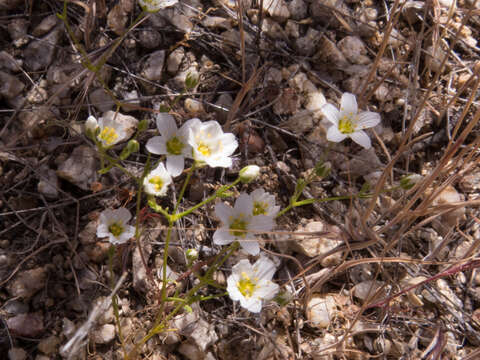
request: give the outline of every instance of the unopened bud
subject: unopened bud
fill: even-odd
[[[423,179],[424,178],[420,175],[416,174],[411,174],[401,178],[400,183],[400,187],[404,189],[404,190],[408,190],[412,188],[412,187]]]
[[[253,165],[248,165],[240,170],[239,175],[240,181],[245,184],[250,182],[252,181],[259,176],[260,170],[259,166]]]
[[[185,85],[186,89],[190,90],[194,88],[198,83],[199,81],[198,74],[196,73],[191,73],[191,72],[187,74],[185,81]]]
[[[122,151],[119,157],[120,157],[121,160],[124,160],[128,158],[132,153],[137,152],[138,152],[140,146],[137,140],[132,139],[132,140],[129,141]]]
[[[330,162],[326,162],[324,163],[320,161],[315,166],[315,171],[316,175],[322,178],[323,178],[327,177],[330,173],[331,169],[331,164]]]
[[[98,127],[98,123],[95,117],[93,116],[89,116],[86,121],[84,127],[85,125],[85,132],[87,136],[93,140],[95,139],[96,134],[96,130]]]
[[[186,257],[189,262],[192,262],[199,258],[198,257],[199,255],[197,250],[192,248],[186,250]]]
[[[141,120],[138,124],[137,128],[138,132],[144,131],[148,129],[148,120],[146,119],[142,119],[144,120]]]

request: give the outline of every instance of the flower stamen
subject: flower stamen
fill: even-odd
[[[115,141],[118,137],[118,135],[114,128],[110,127],[104,127],[98,137],[108,145],[110,145],[115,142]]]
[[[237,282],[237,287],[240,293],[246,298],[250,298],[253,294],[257,286],[244,271],[241,274],[241,278],[242,279]]]
[[[113,222],[108,228],[109,232],[115,236],[116,237],[117,237],[123,233],[124,229],[122,225],[118,222]]]
[[[180,155],[182,154],[182,150],[184,147],[185,146],[183,142],[180,141],[178,137],[175,136],[170,139],[170,140],[166,142],[166,147],[168,154],[176,155]]]

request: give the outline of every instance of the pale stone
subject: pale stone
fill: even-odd
[[[367,300],[370,297],[377,293],[379,289],[383,287],[385,284],[384,282],[375,280],[367,280],[355,285],[351,290],[353,295],[354,296],[363,301]],[[386,295],[385,287],[381,294],[376,294],[382,296]]]
[[[38,291],[44,288],[46,282],[47,274],[46,268],[38,267],[31,270],[22,271],[11,281],[6,286],[7,290],[12,297],[20,297],[26,299],[28,299],[34,295]]]
[[[12,347],[8,352],[8,359],[11,360],[23,360],[27,359],[27,352],[21,348],[16,347]]]
[[[97,344],[107,344],[112,341],[115,337],[115,326],[112,324],[106,324],[94,329],[91,333],[91,340]]]
[[[60,339],[56,336],[52,335],[40,341],[38,345],[37,346],[39,350],[43,353],[47,355],[53,354],[57,352],[57,348],[60,343]]]
[[[292,250],[299,252],[309,257],[317,257],[327,253],[343,243],[340,234],[340,230],[335,226],[331,226],[319,221],[313,221],[304,226],[299,226],[295,232],[300,234],[295,236],[296,240],[290,243]],[[340,251],[321,260],[321,266],[330,266],[339,264],[342,260],[342,253]]]
[[[329,326],[337,311],[336,301],[333,296],[328,295],[324,295],[314,294],[307,304],[307,318],[312,326],[322,328],[326,328]]]
[[[82,145],[74,149],[70,157],[60,164],[57,173],[58,176],[70,182],[84,190],[89,190],[92,183],[97,181],[98,177],[97,170],[96,150],[86,145]]]

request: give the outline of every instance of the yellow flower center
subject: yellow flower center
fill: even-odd
[[[244,219],[244,215],[240,214],[239,216],[232,221],[231,222],[229,229],[230,229],[230,234],[236,237],[238,237],[245,238],[248,222]]]
[[[108,229],[110,233],[117,237],[122,234],[124,230],[123,226],[119,222],[115,222],[110,225]]]
[[[268,204],[264,202],[256,201],[253,204],[253,212],[252,212],[254,216],[261,215],[266,215],[267,213]]]
[[[167,151],[169,154],[176,155],[181,155],[182,150],[184,146],[184,144],[177,138],[179,137],[173,136],[166,144]]]
[[[155,191],[159,192],[162,188],[164,184],[164,183],[161,177],[159,176],[153,176],[153,177],[149,179],[149,183],[153,184],[154,186]]]
[[[241,294],[246,298],[250,298],[253,294],[257,286],[255,282],[252,281],[248,275],[244,272],[242,272],[240,281],[237,282],[237,287]]]
[[[351,134],[355,132],[356,124],[353,113],[349,113],[351,114],[345,115],[339,120],[338,127],[339,131],[344,134]]]
[[[205,143],[201,142],[200,142],[197,147],[197,151],[201,153],[202,155],[206,157],[210,156],[211,152],[210,148]]]
[[[103,129],[98,136],[100,140],[104,141],[107,145],[111,145],[118,137],[118,135],[114,128],[110,127],[104,127]]]

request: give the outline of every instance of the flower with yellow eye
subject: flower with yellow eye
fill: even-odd
[[[255,216],[261,215],[265,215],[274,218],[279,211],[281,206],[275,206],[275,197],[269,193],[262,188],[255,189],[250,195],[253,200],[253,210],[252,214]]]
[[[99,217],[99,224],[97,228],[97,236],[100,238],[109,237],[109,241],[113,244],[121,244],[126,242],[135,235],[135,227],[127,224],[131,218],[131,214],[127,208],[120,208],[119,209],[113,210],[107,209],[102,212]]]
[[[212,167],[230,167],[232,164],[232,160],[230,157],[238,146],[238,143],[235,137],[232,133],[224,133],[218,122],[214,121],[208,121],[203,123],[200,122],[193,124],[189,128],[188,142],[192,149],[192,153],[194,160],[205,163]]]
[[[339,111],[333,104],[327,104],[322,107],[322,113],[333,125],[327,130],[327,140],[334,142],[339,142],[349,137],[358,144],[367,149],[371,147],[371,141],[367,133],[362,130],[373,127],[380,123],[381,119],[379,113],[370,112],[366,111],[362,112],[358,112],[358,107],[355,95],[348,93],[343,93],[341,100],[341,106]]]
[[[247,259],[240,260],[232,269],[232,273],[227,279],[227,290],[231,299],[235,301],[240,301],[240,305],[250,311],[256,313],[260,312],[262,307],[263,302],[273,299],[278,291],[279,286],[273,282],[271,280],[276,270],[274,263],[262,255],[252,266]]]
[[[144,185],[145,192],[151,195],[158,196],[164,196],[168,189],[168,185],[172,183],[172,179],[169,172],[165,168],[162,162],[157,167],[148,174],[144,179],[143,185]]]
[[[108,148],[116,144],[126,140],[133,135],[136,126],[138,122],[136,119],[111,111],[107,111],[98,120],[98,126],[95,126],[99,128],[96,132],[98,141],[102,143],[103,147]],[[93,129],[94,125],[94,119],[91,115],[87,120],[86,126],[90,129]]]
[[[223,203],[216,204],[215,209],[215,213],[222,223],[222,226],[213,234],[213,243],[219,245],[225,245],[238,240],[242,248],[248,253],[252,255],[257,255],[260,250],[258,242],[254,235],[255,232],[267,232],[272,230],[274,226],[274,222],[272,217],[264,215],[253,216],[253,200],[251,196],[243,192],[237,199],[233,208]]]
[[[162,9],[175,5],[179,1],[177,0],[139,0],[140,5],[145,11],[150,12],[156,12]]]
[[[196,118],[188,120],[179,130],[172,116],[166,113],[159,113],[156,117],[156,123],[160,136],[156,136],[148,140],[146,145],[146,149],[153,154],[161,155],[163,154],[167,155],[166,166],[167,171],[174,177],[180,175],[184,168],[184,161],[185,157],[191,157],[192,151],[191,146],[187,143],[188,129],[192,126],[202,122]]]

